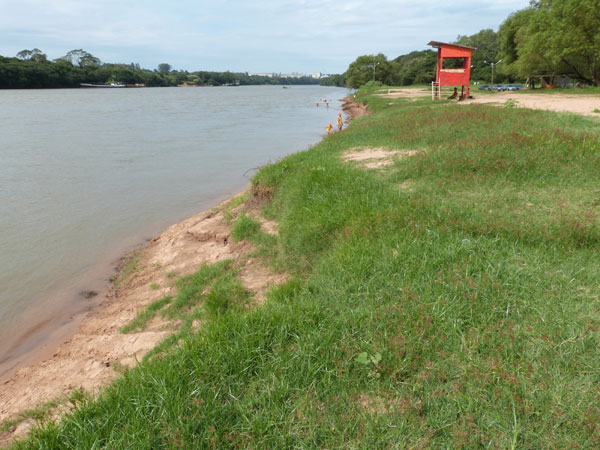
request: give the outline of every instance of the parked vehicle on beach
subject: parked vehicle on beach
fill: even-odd
[[[478,90],[483,90],[490,91],[491,89],[491,87],[490,86],[486,84],[487,85],[482,85],[478,86]]]
[[[491,89],[491,90],[496,91],[504,91],[506,90],[506,86],[498,84],[495,84]]]

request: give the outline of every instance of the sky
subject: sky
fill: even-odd
[[[143,0],[0,0],[0,56],[14,56],[23,49],[39,48],[51,59],[61,57],[71,50],[80,48],[91,53],[103,62],[120,63],[139,63],[143,68],[154,69],[161,63],[169,63],[175,70],[292,73],[342,73],[359,55],[383,53],[390,59],[412,51],[426,49],[430,40],[452,42],[460,35],[470,35],[487,28],[497,29],[510,13],[528,6],[529,0],[457,0],[453,1],[415,0],[212,0],[173,0],[169,1]]]

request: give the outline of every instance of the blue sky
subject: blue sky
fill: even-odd
[[[413,50],[425,49],[429,40],[452,41],[460,34],[469,35],[485,28],[497,29],[499,25],[510,13],[528,6],[528,0],[458,0],[451,2],[428,0],[409,1],[357,0],[244,0],[174,0],[170,2],[149,0],[0,0],[0,55],[11,56],[24,49],[40,48],[51,59],[62,56],[70,50],[81,48],[100,58],[103,62],[138,63],[145,68],[154,69],[159,63],[168,62],[175,69],[256,72],[342,73],[358,55],[383,52],[390,59]]]

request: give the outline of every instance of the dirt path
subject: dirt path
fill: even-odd
[[[472,89],[471,94],[474,98],[460,102],[460,104],[504,104],[507,100],[512,99],[518,102],[514,106],[534,109],[549,110],[560,112],[568,112],[591,116],[600,117],[600,113],[594,112],[595,109],[600,110],[600,94],[569,94],[545,92],[531,93],[527,91],[509,91],[490,93],[477,91]],[[397,89],[388,89],[387,92],[383,91],[377,95],[387,98],[413,98],[427,96],[431,96],[431,91],[423,88],[399,88]]]
[[[76,333],[58,347],[51,358],[20,369],[0,385],[0,422],[17,418],[25,411],[50,400],[64,398],[79,388],[92,393],[119,375],[115,368],[120,366],[131,367],[163,339],[175,331],[177,327],[165,320],[153,320],[144,331],[128,334],[120,334],[120,329],[151,303],[175,291],[173,280],[197,271],[202,264],[231,259],[241,270],[240,278],[245,287],[254,294],[255,304],[264,302],[264,292],[268,286],[282,282],[286,275],[273,273],[258,260],[250,257],[252,245],[244,242],[234,243],[231,237],[231,228],[223,212],[235,217],[245,205],[232,209],[229,200],[210,211],[203,212],[170,227],[156,237],[130,261],[126,262],[117,281],[119,286],[111,290],[105,302],[87,315]],[[27,420],[16,421],[7,434],[0,432],[0,446],[5,445],[28,432],[34,422]],[[265,232],[276,233],[276,224],[261,220]],[[258,208],[246,210],[249,215],[258,215]],[[65,410],[64,405],[56,411]]]
[[[600,114],[593,111],[596,109],[600,110],[600,95],[573,94],[571,95],[567,94],[539,93],[535,94],[521,91],[506,91],[490,94],[478,95],[473,92],[474,99],[470,99],[464,102],[464,104],[477,103],[504,103],[511,98],[519,102],[515,106],[520,107],[545,110],[576,113],[584,115],[600,117]]]

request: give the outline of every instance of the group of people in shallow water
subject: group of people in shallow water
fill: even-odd
[[[338,131],[342,131],[343,125],[343,123],[342,112],[338,113],[337,122]],[[326,128],[328,136],[331,132],[333,127],[331,122],[330,121],[327,127]]]
[[[343,125],[343,123],[342,112],[338,113],[337,122],[338,131],[342,131]],[[319,107],[319,104],[322,102],[327,105],[327,109],[329,106],[326,96],[325,98],[321,99],[317,103],[317,107]],[[331,121],[326,128],[327,134],[330,135],[333,128]]]

